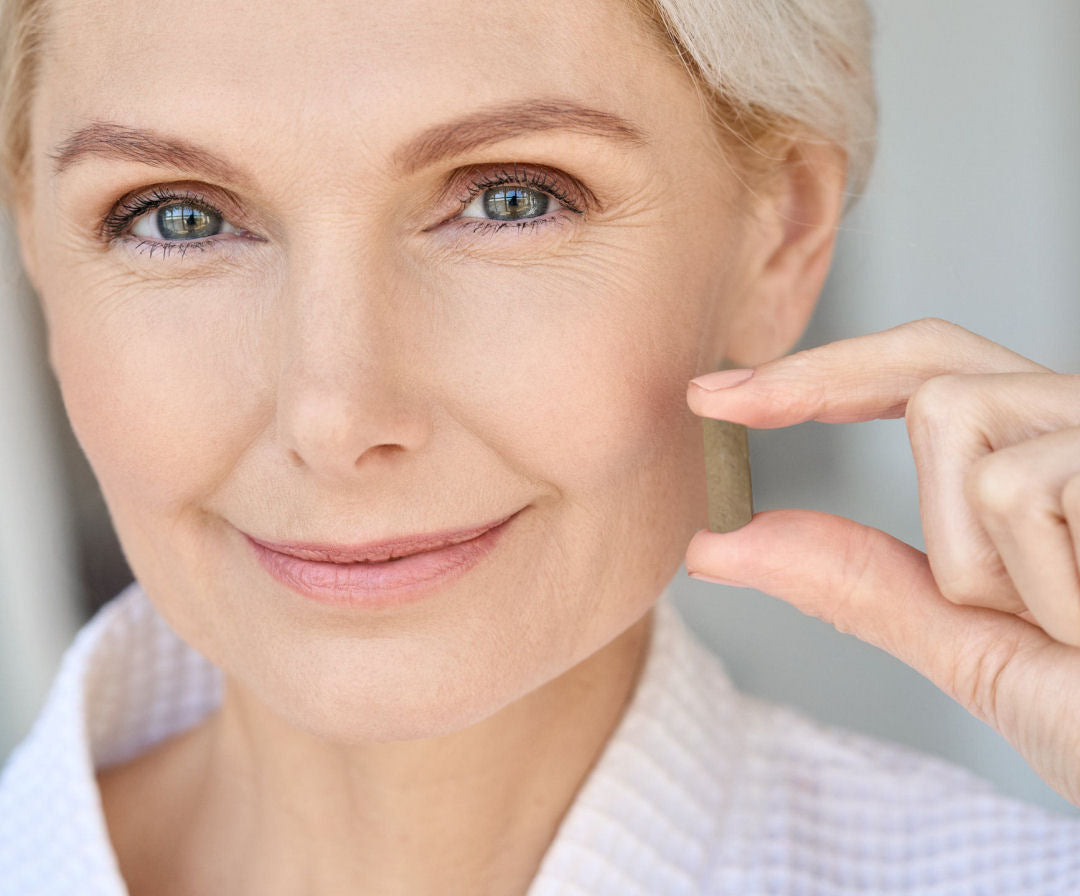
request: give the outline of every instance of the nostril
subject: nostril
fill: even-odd
[[[396,443],[382,443],[368,448],[356,457],[353,465],[359,467],[368,457],[386,454],[394,454],[408,450],[406,446]]]
[[[408,452],[418,449],[431,436],[432,424],[427,411],[411,397],[405,399],[377,384],[368,387],[366,379],[358,376],[351,382],[329,382],[327,378],[297,377],[280,385],[276,408],[275,437],[285,465],[296,473],[330,478],[351,477],[366,468],[375,474],[384,464],[397,465]]]

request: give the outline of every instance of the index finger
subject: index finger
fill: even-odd
[[[710,379],[732,373],[708,375],[692,380],[687,391],[687,404],[696,414],[765,429],[788,426],[808,421],[837,423],[903,417],[910,397],[926,381],[939,375],[1020,372],[1052,372],[1047,368],[959,326],[940,319],[928,318],[865,336],[846,339],[790,355],[758,366],[751,377],[728,388],[708,389]]]

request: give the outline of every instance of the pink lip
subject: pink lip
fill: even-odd
[[[274,579],[303,596],[332,605],[373,607],[395,605],[417,599],[463,574],[491,551],[516,513],[479,527],[432,533],[353,546],[292,542],[271,542],[247,536],[260,563]]]

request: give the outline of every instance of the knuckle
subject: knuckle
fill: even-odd
[[[1025,465],[1016,462],[1008,451],[1000,451],[985,455],[972,464],[965,481],[965,498],[980,516],[995,521],[1010,520],[1014,523],[1032,507],[1032,496],[1038,492],[1040,484],[1038,472]]]
[[[905,415],[908,429],[911,434],[929,435],[942,432],[956,419],[958,412],[969,404],[971,388],[969,378],[958,374],[943,374],[929,379],[920,385],[909,398]]]
[[[1016,591],[1000,555],[992,544],[985,544],[979,548],[944,554],[930,550],[928,556],[935,583],[940,592],[950,603],[960,606],[984,607],[1010,612],[1017,612],[1025,606]]]
[[[984,636],[969,644],[956,659],[948,689],[951,696],[982,720],[996,727],[996,723],[1001,716],[1003,688],[1008,684],[1008,674],[1021,652],[1021,640],[1018,636],[996,637]]]
[[[864,597],[868,586],[872,587],[873,571],[872,553],[866,536],[857,536],[847,542],[838,558],[839,573],[838,580],[844,584],[841,590],[831,598],[827,621],[843,634],[856,634],[860,627]]]
[[[966,565],[959,564],[940,572],[935,571],[935,580],[942,595],[953,604],[965,606],[978,604],[983,596],[987,593],[988,585],[986,578],[981,572],[972,569]]]
[[[922,345],[927,339],[936,342],[950,342],[967,336],[969,332],[959,325],[938,317],[925,317],[900,326]]]

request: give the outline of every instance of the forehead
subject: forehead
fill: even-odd
[[[41,72],[40,118],[35,108],[35,133],[51,139],[87,119],[106,118],[169,131],[190,127],[209,138],[246,133],[255,142],[285,136],[296,156],[338,145],[354,152],[358,141],[377,147],[425,124],[514,97],[565,96],[630,117],[653,118],[661,111],[638,75],[644,67],[653,89],[669,89],[684,77],[632,10],[630,0],[428,0],[267,2],[263,0],[152,2],[129,0],[55,0],[50,43]]]

